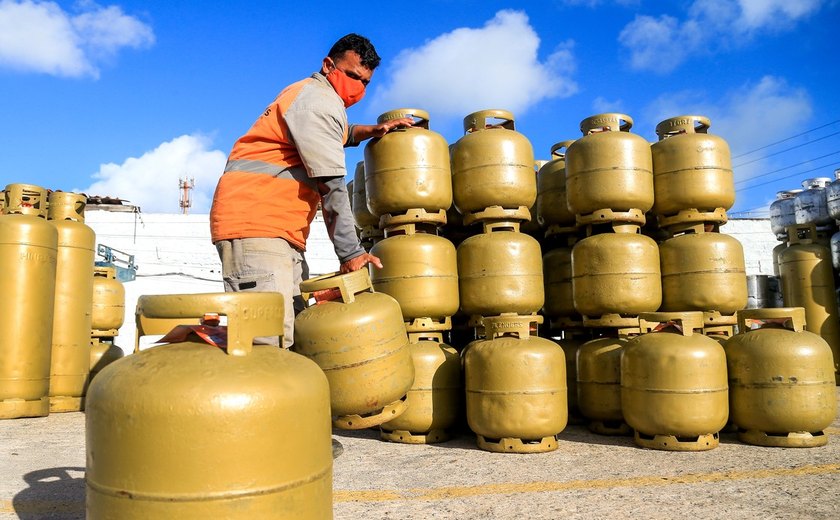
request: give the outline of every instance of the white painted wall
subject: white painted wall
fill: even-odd
[[[138,268],[136,281],[125,283],[126,295],[126,319],[115,342],[127,353],[133,349],[135,338],[134,311],[138,297],[144,295],[223,292],[221,264],[214,246],[210,241],[209,215],[152,214],[90,210],[86,211],[86,223],[96,232],[96,242],[134,256]],[[339,264],[320,214],[313,223],[306,255],[311,276],[337,271]]]
[[[97,242],[135,256],[135,262],[139,267],[136,281],[126,283],[126,320],[115,342],[127,352],[133,349],[135,333],[134,310],[140,295],[222,292],[221,267],[215,248],[210,240],[208,215],[152,214],[88,210],[86,214],[86,222],[96,233]],[[771,251],[778,243],[772,233],[768,219],[733,219],[720,230],[737,238],[744,246],[747,274],[773,274]],[[339,264],[319,213],[313,225],[306,254],[311,276],[337,271]]]
[[[771,230],[769,218],[754,218],[752,219],[732,219],[721,227],[721,232],[732,236],[739,240],[744,248],[746,271],[747,275],[773,275],[772,250],[779,244]]]

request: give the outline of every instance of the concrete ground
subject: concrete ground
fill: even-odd
[[[733,434],[722,434],[720,447],[706,452],[683,453],[648,450],[635,447],[630,438],[597,436],[581,425],[570,425],[560,436],[557,451],[531,455],[497,454],[476,449],[473,436],[465,434],[438,445],[404,445],[379,441],[377,431],[335,432],[334,439],[341,443],[334,466],[334,510],[336,519],[521,519],[618,518],[789,519],[839,519],[840,510],[840,421],[836,420],[827,432],[831,437],[827,446],[816,448],[762,448],[739,443]],[[84,519],[84,414],[69,413],[34,419],[0,421],[0,519]]]

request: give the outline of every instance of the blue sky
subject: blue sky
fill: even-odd
[[[145,212],[178,212],[178,178],[195,178],[193,213],[205,213],[230,147],[283,87],[316,71],[333,41],[351,31],[370,37],[383,59],[362,101],[348,111],[351,121],[368,124],[384,111],[404,106],[429,110],[432,128],[452,143],[463,134],[462,117],[479,109],[500,108],[514,112],[517,129],[530,139],[537,158],[547,159],[552,143],[580,137],[579,121],[601,112],[622,112],[635,119],[634,132],[654,142],[656,124],[664,118],[693,113],[711,117],[711,132],[725,138],[732,148],[738,192],[734,212],[764,212],[778,190],[796,188],[805,177],[830,176],[840,165],[840,60],[837,55],[838,0],[700,0],[673,2],[646,0],[565,0],[522,2],[434,0],[423,2],[296,2],[253,0],[249,2],[188,1],[46,2],[38,0],[0,0],[0,185],[21,182],[130,200]],[[349,172],[362,157],[362,147],[347,151]]]

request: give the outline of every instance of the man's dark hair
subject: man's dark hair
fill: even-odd
[[[342,37],[333,45],[328,54],[331,59],[336,60],[340,58],[348,51],[354,51],[361,57],[361,64],[371,70],[374,70],[379,64],[381,59],[371,42],[366,38],[355,33],[351,33]]]

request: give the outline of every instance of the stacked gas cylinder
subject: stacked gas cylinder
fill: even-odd
[[[348,183],[348,189],[352,195],[350,200],[357,233],[360,239],[362,245],[366,250],[370,250],[373,245],[384,237],[384,232],[379,227],[379,218],[373,215],[367,207],[367,200],[365,182],[365,170],[364,161],[359,161],[356,166],[353,180]]]
[[[543,273],[539,241],[519,231],[521,224],[531,220],[530,208],[536,203],[536,181],[532,146],[526,137],[516,131],[513,114],[504,110],[485,110],[468,115],[464,120],[465,135],[453,145],[451,151],[454,203],[466,226],[480,226],[481,232],[462,240],[457,249],[461,310],[477,328],[477,338],[463,350],[466,396],[466,413],[469,427],[476,435],[479,448],[496,452],[542,452],[557,449],[556,437],[566,426],[568,412],[564,353],[558,345],[537,335],[537,325],[544,319],[538,313],[544,303]]]
[[[94,233],[84,222],[85,195],[53,191],[48,197],[46,189],[26,184],[11,184],[5,187],[3,213],[0,217],[0,272],[10,281],[0,305],[5,324],[0,335],[0,418],[46,416],[49,412],[81,411],[90,369],[91,321],[93,286]]]
[[[124,355],[123,349],[116,345],[115,340],[124,321],[125,315],[125,289],[122,283],[116,279],[116,268],[107,266],[95,266],[93,276],[92,312],[91,316],[90,381],[106,366],[119,359]]]
[[[626,343],[639,333],[638,314],[658,310],[662,297],[658,248],[654,240],[640,233],[647,212],[653,204],[653,180],[649,145],[644,139],[631,133],[633,120],[622,114],[601,114],[582,120],[580,127],[583,136],[569,146],[566,156],[567,206],[579,227],[579,238],[571,250],[573,305],[582,318],[583,326],[590,330],[594,339],[580,345],[577,355],[578,407],[590,430],[602,434],[626,434],[632,432],[624,421],[621,402],[620,360]]]
[[[721,344],[705,337],[689,338],[694,331],[731,337],[735,311],[747,305],[743,251],[736,240],[717,232],[735,198],[727,143],[706,133],[710,121],[697,115],[667,119],[656,127],[661,140],[651,146],[641,137],[631,134],[632,119],[624,114],[600,114],[581,121],[582,138],[552,146],[553,158],[539,170],[538,220],[545,230],[546,300],[544,312],[552,325],[550,331],[576,359],[577,408],[591,430],[603,434],[635,434],[638,445],[666,449],[707,449],[716,443],[721,415],[726,421],[726,370]],[[656,408],[656,414],[676,420],[698,402],[677,410],[668,410],[650,394],[633,394],[634,378],[660,379],[661,390],[687,397],[693,393],[672,385],[698,385],[722,397],[706,415],[707,423],[692,433],[633,414],[634,409]],[[677,354],[653,350],[671,361],[682,356],[681,342],[696,342],[716,353],[715,373],[701,374],[688,349],[679,370],[647,361],[634,363],[635,357],[652,355],[632,346],[653,341],[653,331],[681,331],[682,340],[672,333],[662,338]],[[664,372],[681,372],[680,378],[668,379]],[[718,423],[708,423],[712,414]]]
[[[446,213],[452,202],[452,179],[447,143],[443,137],[429,128],[429,115],[425,110],[404,108],[387,112],[378,117],[379,122],[400,118],[413,118],[414,124],[410,127],[393,130],[381,138],[371,140],[364,149],[364,162],[358,165],[354,182],[354,214],[364,239],[373,238],[370,253],[382,259],[382,269],[371,267],[370,275],[374,290],[394,298],[399,304],[405,329],[408,335],[415,377],[407,396],[407,410],[398,417],[380,425],[382,439],[410,444],[447,441],[459,414],[462,390],[459,359],[456,351],[444,342],[444,335],[451,327],[451,318],[458,309],[459,299],[456,251],[452,243],[439,235],[439,228],[446,223]],[[370,228],[376,221],[380,236]]]
[[[777,198],[770,206],[770,226],[780,243],[773,251],[774,274],[780,279],[782,301],[786,307],[803,307],[805,312],[805,329],[821,336],[830,346],[833,352],[836,382],[840,385],[840,324],[838,320],[837,283],[837,273],[840,268],[840,233],[836,232],[836,223],[840,217],[840,172],[835,171],[835,181],[825,177],[807,179],[802,182],[803,189],[779,191]]]
[[[700,116],[683,116],[663,121],[655,128],[660,140],[651,146],[654,170],[655,197],[653,211],[657,216],[659,226],[666,234],[666,239],[660,243],[663,289],[662,311],[703,311],[704,333],[731,336],[736,322],[735,312],[746,307],[748,301],[743,247],[734,237],[719,233],[719,226],[727,221],[726,211],[735,203],[734,181],[728,144],[722,138],[707,133],[710,123],[708,118]]]

